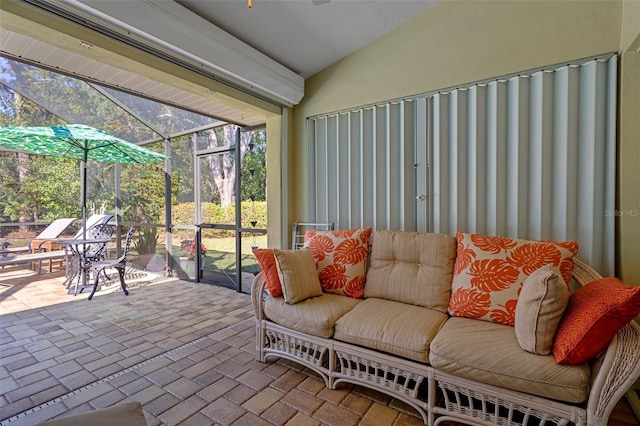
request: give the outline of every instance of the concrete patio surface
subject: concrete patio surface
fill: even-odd
[[[87,300],[87,294],[68,295],[62,284],[63,272],[37,274],[27,269],[6,268],[0,272],[0,425],[32,425],[45,420],[133,401],[141,402],[149,425],[395,425],[422,425],[414,409],[383,394],[357,386],[345,385],[336,390],[327,389],[315,373],[287,361],[260,363],[255,360],[254,320],[250,297],[222,287],[177,280],[131,283],[130,296],[124,296],[117,285],[96,293],[92,301]],[[630,426],[639,424],[624,401],[618,404],[609,424],[613,426]]]

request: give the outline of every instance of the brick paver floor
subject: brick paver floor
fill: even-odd
[[[255,334],[253,312],[249,296],[221,287],[175,280],[150,285],[132,286],[128,298],[118,291],[96,293],[92,301],[86,300],[86,295],[68,296],[61,284],[61,273],[37,275],[27,270],[0,269],[0,425],[32,425],[44,420],[106,407],[129,401],[140,401],[149,425],[360,425],[417,425],[422,423],[412,408],[381,393],[357,386],[345,385],[336,390],[327,389],[318,376],[294,363],[283,361],[260,363],[255,360]],[[634,423],[609,422],[620,426]]]

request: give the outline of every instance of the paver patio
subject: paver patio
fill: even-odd
[[[327,389],[321,379],[312,372],[287,361],[264,363],[255,361],[254,320],[250,297],[222,287],[176,280],[131,286],[129,297],[124,296],[116,284],[113,291],[101,291],[89,302],[86,294],[70,296],[61,284],[62,273],[36,274],[26,269],[8,268],[0,271],[0,425],[32,425],[51,418],[88,411],[129,401],[142,403],[148,425],[267,425],[415,425],[423,424],[411,408],[383,394],[357,386],[345,385],[336,390]],[[630,426],[638,424],[626,403],[620,402],[609,425]]]

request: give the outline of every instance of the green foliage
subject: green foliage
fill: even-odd
[[[157,228],[153,227],[148,227],[142,228],[138,231],[138,238],[133,241],[133,247],[140,255],[145,254],[151,254],[156,252],[156,248],[158,241]]]
[[[80,166],[77,160],[4,152],[0,152],[0,221],[50,221],[60,217],[80,217]],[[17,83],[29,94],[37,94],[42,104],[53,108],[66,118],[78,123],[91,125],[130,141],[145,140],[155,136],[135,118],[85,83],[27,65],[0,58],[0,72]],[[164,223],[165,177],[163,164],[121,165],[122,220],[141,223]],[[242,190],[242,227],[252,227],[251,222],[255,220],[257,228],[266,228],[265,184],[266,137],[263,129],[253,132],[250,142],[243,146],[244,160],[241,168]],[[171,140],[172,158],[172,174],[171,201],[176,207],[174,223],[193,225],[194,178],[193,173],[194,150],[192,137],[184,136]],[[4,85],[0,85],[0,126],[46,126],[67,124],[59,118]],[[87,206],[89,215],[96,210],[115,211],[115,190],[116,164],[88,162]],[[141,99],[128,99],[135,104],[134,110],[145,110],[145,117],[156,127],[169,133],[183,129],[185,121],[196,127],[206,124],[193,114]],[[203,210],[207,222],[231,223],[234,217],[234,205],[223,208],[213,203],[205,203]],[[150,249],[158,236],[142,233],[140,237],[141,250]],[[163,141],[145,146],[158,152],[164,152]],[[220,140],[224,139],[223,133],[230,129],[225,126],[214,130]],[[213,199],[215,190],[202,188],[210,194],[208,201]]]
[[[267,220],[266,201],[258,202],[244,201],[241,205],[242,218],[241,223],[243,228],[254,228],[251,222],[256,221],[255,229],[266,229],[267,225]],[[235,216],[235,204],[231,204],[225,207],[212,203],[202,203],[202,207],[203,219],[205,223],[228,224],[232,224]],[[172,215],[174,224],[191,225],[195,223],[194,214],[194,202],[189,202],[172,206]],[[203,232],[206,236],[228,236],[229,231],[217,230],[207,230]]]
[[[121,176],[122,214],[123,220],[141,223],[162,223],[164,219],[164,206],[165,192],[164,169],[162,164],[154,163],[151,164],[121,165]],[[152,146],[146,146],[151,150],[159,151]]]
[[[13,153],[0,153],[0,216],[4,217],[9,221],[17,221],[21,218],[25,221],[49,221],[61,217],[79,217],[80,206],[78,202],[80,190],[79,170],[78,163],[74,160]]]
[[[172,186],[171,190],[172,198],[172,204],[176,204],[194,200],[193,163],[193,156],[194,158],[193,146],[189,137],[185,136],[171,140],[172,158]]]
[[[241,204],[241,213],[242,217],[241,222],[243,228],[250,228],[267,229],[267,205],[266,201],[243,201]],[[255,227],[253,224],[254,220],[256,222]]]
[[[241,170],[241,184],[242,182],[241,197],[242,201],[252,200],[259,201],[266,201],[266,136],[264,130],[254,132],[250,147],[243,160]]]

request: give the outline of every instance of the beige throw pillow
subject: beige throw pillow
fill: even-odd
[[[323,295],[322,290],[315,266],[313,258],[309,250],[284,250],[274,249],[274,255],[276,260],[278,273],[282,287],[285,302],[289,304],[294,304],[311,297]]]
[[[557,328],[567,305],[569,297],[569,290],[559,270],[552,265],[547,265],[540,268],[527,277],[523,285],[522,290],[517,302],[515,314],[515,333],[520,346],[526,351],[541,355],[547,355],[551,353],[553,341]]]

